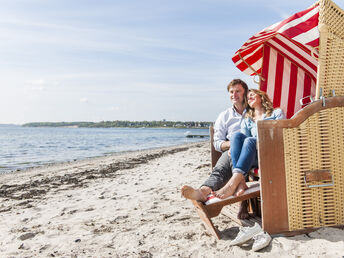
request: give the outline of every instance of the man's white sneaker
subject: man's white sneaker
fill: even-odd
[[[254,223],[256,224],[252,227],[244,227],[240,228],[240,230],[236,238],[232,241],[231,240],[230,246],[243,244],[244,243],[253,237],[263,231],[262,230],[262,229],[258,223]]]
[[[268,233],[264,232],[261,232],[253,237],[254,241],[253,246],[252,244],[252,249],[253,251],[257,251],[262,249],[266,247],[270,244],[272,238],[271,237]]]

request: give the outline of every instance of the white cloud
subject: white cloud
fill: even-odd
[[[42,85],[40,86],[35,86],[31,87],[31,90],[36,91],[41,91],[46,90],[46,87]]]
[[[80,98],[80,102],[83,103],[88,103],[89,102],[88,98],[84,97],[82,98]]]
[[[55,86],[59,85],[59,82],[57,81],[52,80],[52,81],[41,78],[39,79],[29,80],[25,81],[25,84],[29,86],[30,86],[30,90],[35,91],[40,91],[47,90],[49,86]]]
[[[31,80],[27,81],[28,84],[35,85],[42,85],[46,84],[46,81],[43,79],[37,79],[35,80]]]
[[[120,109],[121,108],[117,106],[113,106],[108,109],[111,111],[119,111]]]

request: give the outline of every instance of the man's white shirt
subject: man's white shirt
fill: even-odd
[[[239,114],[234,107],[234,105],[226,110],[220,113],[215,123],[214,128],[214,147],[216,151],[222,152],[221,148],[221,144],[225,141],[229,140],[232,134],[238,131],[240,131],[240,124],[244,117],[245,112],[244,110],[243,114]]]

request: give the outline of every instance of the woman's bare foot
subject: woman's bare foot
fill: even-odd
[[[212,189],[206,186],[202,186],[202,187],[198,189],[194,189],[194,188],[190,186],[185,185],[181,188],[181,192],[182,196],[188,199],[193,200],[201,201],[203,202],[207,200],[207,196],[212,192]]]
[[[248,205],[247,201],[242,201],[240,204],[239,212],[238,213],[237,218],[242,220],[250,218],[249,217],[248,209]]]
[[[243,175],[240,173],[234,173],[230,180],[228,181],[226,185],[217,191],[215,192],[215,196],[221,199],[224,199],[228,197],[233,195],[238,187],[242,180],[245,180]]]
[[[232,189],[231,185],[230,185],[227,183],[226,185],[217,191],[214,192],[214,195],[219,198],[222,199],[224,199],[232,195],[235,192]]]
[[[244,177],[242,181],[240,181],[240,182],[235,193],[235,196],[239,196],[243,194],[248,187],[246,184]]]

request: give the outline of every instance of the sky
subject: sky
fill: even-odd
[[[239,0],[121,0],[0,0],[0,123],[8,123],[21,124],[29,122],[93,121],[132,120],[214,121],[219,113],[229,107],[230,103],[226,87],[233,78],[240,78],[246,81],[250,87],[256,88],[253,78],[245,75],[236,68],[231,59],[234,54],[248,38],[264,28],[311,6],[315,2],[308,0]],[[335,0],[342,9],[344,0]]]

